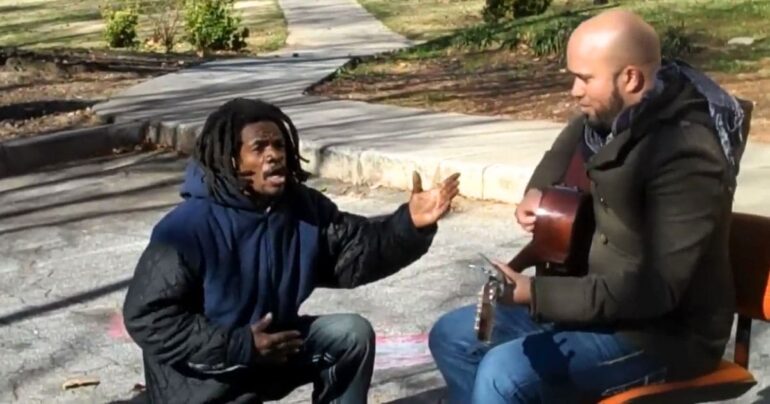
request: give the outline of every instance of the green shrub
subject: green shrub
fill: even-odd
[[[664,57],[669,58],[682,58],[692,53],[694,49],[694,42],[691,34],[683,22],[678,24],[666,26],[661,37],[661,52]]]
[[[516,18],[521,18],[530,16],[539,15],[545,12],[549,7],[551,3],[551,0],[514,0],[513,5],[513,16]]]
[[[139,18],[137,8],[133,6],[121,9],[113,9],[108,5],[103,8],[102,13],[105,20],[105,25],[104,38],[110,48],[126,48],[136,46],[137,42],[137,29]]]
[[[486,22],[495,22],[507,18],[521,18],[541,14],[545,12],[550,5],[552,0],[486,0],[485,6],[483,10],[483,17]]]
[[[185,22],[187,34],[187,40],[200,51],[215,50],[242,50],[246,45],[245,39],[250,35],[246,28],[239,29],[241,21],[240,17],[235,15],[234,0],[187,0],[185,7]]]
[[[495,22],[501,19],[506,18],[512,16],[512,8],[514,0],[486,0],[482,13],[484,20],[488,22]]]
[[[498,31],[498,27],[493,24],[483,24],[478,26],[472,27],[460,33],[454,40],[454,45],[464,48],[475,49],[483,49],[488,47],[498,40],[499,33]]]
[[[589,17],[577,15],[561,18],[533,26],[527,33],[525,41],[536,55],[540,56],[557,55],[563,58],[566,52],[566,48],[570,35],[577,27],[581,23]]]

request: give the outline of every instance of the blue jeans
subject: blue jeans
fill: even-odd
[[[613,395],[630,388],[664,381],[666,368],[644,352],[632,346],[610,330],[595,328],[586,329],[560,328],[552,324],[542,324],[534,322],[526,309],[521,307],[497,306],[492,342],[488,345],[478,341],[473,330],[475,306],[467,306],[445,314],[439,319],[430,332],[429,347],[439,370],[447,383],[450,403],[464,404],[529,403],[563,403],[594,402],[604,396]]]

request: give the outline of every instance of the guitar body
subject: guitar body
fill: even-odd
[[[537,209],[532,241],[526,246],[509,262],[509,266],[516,271],[520,272],[532,266],[540,266],[544,272],[540,275],[583,275],[587,269],[587,262],[591,239],[595,228],[592,203],[590,195],[572,187],[554,186],[543,190],[542,198],[538,209]]]
[[[507,264],[514,270],[519,272],[536,265],[538,276],[568,275],[577,276],[587,273],[588,255],[595,227],[593,208],[588,183],[579,149],[574,154],[565,177],[565,184],[549,187],[542,190],[542,197],[535,215],[535,221],[532,240]],[[476,312],[475,327],[477,337],[481,341],[489,342],[493,326],[495,302],[491,299],[498,297],[490,291],[498,287],[500,280],[491,277],[482,288]]]

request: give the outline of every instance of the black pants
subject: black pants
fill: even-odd
[[[221,379],[215,383],[227,394],[220,396],[221,402],[245,404],[261,403],[267,401],[280,400],[302,385],[312,383],[314,387],[312,398],[312,403],[355,404],[365,404],[373,372],[375,353],[375,337],[371,324],[361,316],[354,314],[334,314],[330,315],[302,317],[297,327],[304,339],[302,350],[285,364],[242,371],[226,380]],[[124,403],[137,404],[150,402],[145,392]]]
[[[316,317],[303,317],[299,327],[306,340],[301,352],[284,365],[276,366],[270,377],[260,376],[258,391],[262,400],[277,400],[286,396],[298,387],[308,383],[314,383],[312,403],[362,404],[367,402],[367,395],[372,376],[375,356],[375,336],[371,324],[361,316],[353,314],[334,314]]]

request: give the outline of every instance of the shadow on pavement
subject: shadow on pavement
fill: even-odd
[[[45,313],[73,305],[82,303],[93,300],[125,288],[129,285],[130,278],[114,282],[95,289],[80,293],[52,302],[25,308],[0,317],[0,327],[5,326]]]
[[[58,226],[83,221],[108,216],[124,214],[166,210],[175,206],[179,203],[171,203],[126,210],[116,211],[89,213],[60,220],[16,227],[8,229],[0,230],[0,236],[4,235],[38,228]]]
[[[437,388],[413,395],[385,403],[387,404],[443,404],[447,401],[445,399],[446,389],[442,387],[443,388]]]
[[[11,188],[0,190],[0,196],[16,192],[25,191],[31,189],[44,187],[58,184],[62,182],[82,179],[104,177],[128,169],[140,170],[147,169],[157,171],[165,165],[181,159],[177,155],[164,153],[155,153],[146,153],[141,157],[127,163],[108,168],[104,168],[96,170],[90,169],[78,171],[72,169],[81,166],[101,163],[105,164],[126,156],[111,156],[82,160],[70,163],[44,167],[24,175],[29,176],[45,176],[45,180],[37,181]],[[177,167],[173,167],[175,171]]]
[[[71,205],[75,205],[88,202],[100,201],[122,197],[141,194],[151,190],[172,186],[177,186],[182,184],[182,179],[167,179],[131,189],[117,192],[110,192],[78,198],[66,201],[57,202],[46,205],[17,210],[5,213],[0,213],[0,219],[4,219],[33,213]]]
[[[767,387],[757,392],[757,399],[752,403],[755,404],[765,404],[770,403],[770,387]]]

